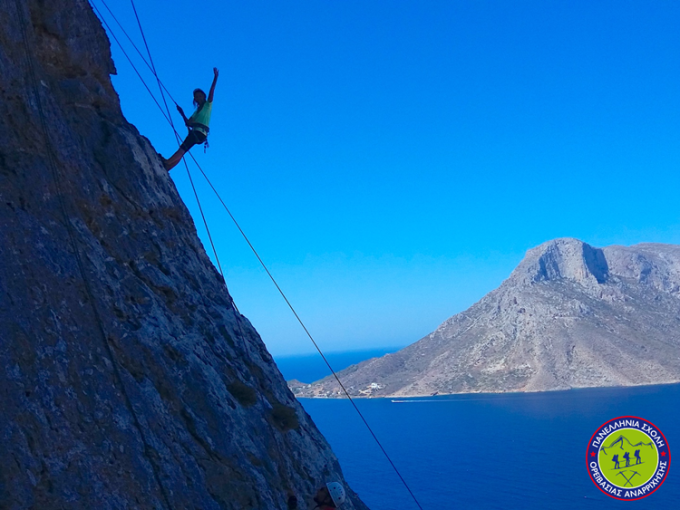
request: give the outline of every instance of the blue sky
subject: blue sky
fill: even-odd
[[[148,0],[136,3],[161,79],[188,113],[191,109],[191,91],[196,87],[209,88],[214,65],[220,69],[211,124],[211,149],[193,152],[322,348],[327,351],[401,346],[414,342],[500,284],[531,247],[557,237],[572,236],[598,246],[644,242],[680,243],[677,194],[680,187],[680,3],[668,1],[396,1],[299,1],[200,2]],[[312,345],[203,180],[195,176],[230,289],[241,311],[251,319],[274,355],[312,352]],[[172,132],[116,44],[111,43],[118,74],[113,79],[126,116],[166,156],[176,149]],[[183,165],[170,174],[195,218],[199,234],[208,245]],[[143,47],[129,2],[106,0],[133,38]],[[144,74],[154,93],[158,89],[149,73]]]

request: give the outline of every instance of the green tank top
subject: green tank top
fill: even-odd
[[[193,123],[201,124],[205,126],[209,126],[212,108],[212,102],[205,102],[203,107],[198,109],[193,113],[189,119],[190,122]],[[207,130],[199,126],[193,128],[207,135]]]

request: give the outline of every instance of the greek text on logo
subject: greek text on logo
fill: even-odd
[[[632,416],[623,416],[607,421],[592,436],[587,449],[586,460],[590,477],[598,488],[608,496],[621,500],[637,500],[648,496],[660,487],[666,478],[670,464],[670,451],[665,437],[659,429],[647,420]]]

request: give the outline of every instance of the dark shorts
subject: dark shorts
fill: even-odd
[[[190,131],[190,132],[186,138],[182,143],[180,147],[187,153],[194,145],[199,145],[206,141],[207,136],[203,133],[195,129]]]

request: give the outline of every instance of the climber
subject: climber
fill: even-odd
[[[183,142],[178,150],[167,160],[162,158],[165,169],[169,171],[177,165],[187,151],[195,145],[204,143],[207,138],[209,130],[209,125],[215,88],[219,73],[218,69],[214,68],[214,78],[207,99],[205,92],[200,89],[194,89],[193,94],[194,99],[193,103],[197,110],[188,119],[182,109],[178,104],[177,109],[189,130],[189,134]]]
[[[346,497],[345,491],[342,485],[337,482],[329,482],[319,489],[313,499],[313,504],[311,501],[308,508],[311,510],[331,510],[337,508],[345,501]],[[296,496],[291,492],[289,492],[287,504],[289,510],[296,510],[298,509]]]

